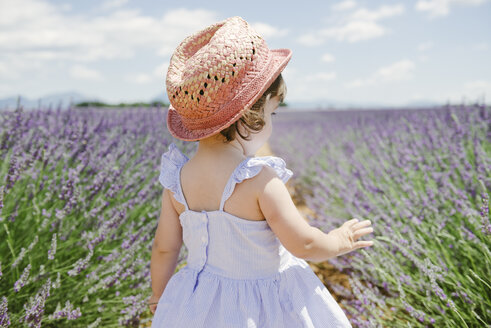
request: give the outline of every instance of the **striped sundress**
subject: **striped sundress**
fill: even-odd
[[[186,207],[179,217],[183,233],[183,242],[188,251],[186,265],[172,276],[158,302],[151,327],[159,328],[290,328],[351,327],[344,312],[305,260],[296,257],[286,250],[270,228],[266,220],[258,221],[248,220],[223,211],[224,204],[233,192],[235,185],[258,174],[263,166],[267,165],[273,168],[284,183],[294,174],[287,168],[283,159],[275,156],[248,157],[239,164],[231,175],[223,192],[219,210],[211,211],[194,211],[189,208],[184,198],[180,181],[180,169],[189,159],[172,142],[167,152],[162,155],[159,182],[172,191],[176,200]]]

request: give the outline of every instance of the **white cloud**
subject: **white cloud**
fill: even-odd
[[[409,98],[409,100],[413,101],[416,100],[421,100],[426,98],[419,92],[414,92],[414,94],[413,92]]]
[[[419,11],[428,12],[430,18],[434,18],[448,15],[450,12],[450,7],[458,4],[468,6],[478,6],[485,3],[490,0],[420,0],[415,4],[415,9]]]
[[[333,62],[335,59],[336,58],[332,55],[328,53],[326,53],[321,57],[322,61],[329,62]]]
[[[376,10],[370,10],[363,8],[360,9],[351,14],[349,18],[351,20],[375,21],[385,18],[389,18],[400,15],[400,14],[404,13],[404,6],[399,4],[390,6],[388,5],[384,5],[380,7]]]
[[[453,88],[445,90],[441,90],[435,89],[431,93],[427,95],[427,98],[444,103],[448,102],[455,104],[467,104],[476,103],[476,102],[481,104],[485,101],[489,105],[490,100],[491,96],[491,80],[475,80],[462,83],[457,85]]]
[[[4,63],[0,62],[0,76],[2,76],[2,79],[7,79],[5,78],[13,79],[17,78],[19,75],[17,71],[9,69],[9,67]]]
[[[281,73],[287,85],[288,85],[290,80],[293,81],[294,79],[294,77],[297,73],[297,71],[295,67],[293,66],[287,65],[283,70]]]
[[[482,42],[475,44],[473,47],[474,50],[478,50],[479,51],[484,50],[488,50],[490,48],[488,43],[486,42]]]
[[[433,46],[433,42],[429,41],[421,43],[417,46],[418,51],[425,51],[429,49]]]
[[[400,4],[396,5],[384,5],[374,10],[360,8],[349,14],[343,16],[339,12],[329,20],[335,21],[334,25],[321,29],[317,32],[312,32],[301,36],[296,40],[300,43],[309,46],[317,45],[323,43],[324,39],[334,39],[342,42],[346,41],[351,43],[380,37],[389,33],[388,29],[378,23],[379,21],[386,18],[391,18],[403,14],[405,10],[403,5]]]
[[[102,12],[95,14],[86,14],[72,13],[70,5],[60,5],[43,0],[2,0],[2,9],[0,13],[0,67],[1,81],[19,79],[27,73],[47,69],[47,61],[53,61],[57,63],[68,63],[68,74],[78,79],[101,80],[103,75],[86,64],[104,60],[129,59],[144,51],[167,58],[162,64],[150,71],[126,76],[126,80],[138,84],[150,83],[159,79],[163,81],[167,72],[169,57],[184,38],[220,20],[216,12],[208,10],[179,8],[167,11],[160,17],[154,17],[144,14],[138,9],[128,8],[128,0],[108,0],[95,9]],[[266,38],[288,35],[288,29],[281,29],[257,21],[253,26]]]
[[[479,99],[484,95],[487,99],[488,104],[491,97],[491,81],[485,80],[474,80],[476,81],[472,81],[464,83],[464,89],[465,95],[473,100]]]
[[[190,10],[183,8],[179,8],[166,12],[161,21],[161,25],[157,31],[156,39],[152,41],[161,44],[158,54],[164,56],[168,56],[172,54],[175,49],[184,38],[216,22],[221,20],[216,12],[202,9]]]
[[[154,77],[149,74],[145,73],[137,73],[139,74],[131,75],[127,75],[126,78],[127,81],[132,83],[139,84],[146,84],[152,82],[154,79]]]
[[[357,78],[357,79],[345,83],[344,86],[347,88],[354,88],[358,87],[367,86],[374,84],[374,79],[372,78],[363,79],[361,78]]]
[[[324,37],[335,39],[338,41],[347,41],[352,43],[357,41],[366,40],[379,37],[385,34],[384,28],[375,22],[371,21],[355,20],[356,21],[351,21],[342,26],[328,28],[321,30],[319,34]]]
[[[433,42],[431,41],[428,41],[418,44],[417,49],[420,53],[417,57],[420,62],[426,62],[429,58],[429,56],[425,54],[425,52],[433,47]]]
[[[81,65],[74,65],[70,70],[70,75],[75,78],[79,79],[94,80],[102,80],[102,76],[101,75],[97,70],[91,69]]]
[[[412,72],[415,68],[415,64],[410,60],[405,59],[397,62],[385,67],[383,67],[376,71],[374,76],[381,79],[387,81],[395,81],[404,80],[408,79],[412,77]]]
[[[332,80],[336,78],[336,74],[335,72],[331,72],[327,73],[328,72],[319,72],[314,74],[305,76],[303,80],[307,82],[315,81],[316,82],[324,81],[328,81]]]
[[[254,30],[255,29],[264,39],[270,39],[276,37],[283,37],[287,35],[288,33],[288,29],[280,29],[278,28],[265,23],[257,22],[254,23],[250,23],[250,24]]]
[[[67,3],[64,3],[59,5],[59,9],[62,11],[69,11],[73,8],[72,7],[71,5]]]
[[[134,9],[119,9],[100,15],[84,15],[65,12],[68,8],[39,0],[3,0],[2,10],[0,10],[0,62],[8,67],[12,77],[24,72],[24,66],[33,68],[33,62],[40,65],[47,60],[66,61],[73,63],[92,62],[105,59],[127,59],[135,56],[137,51],[153,52],[157,55],[169,56],[182,39],[188,35],[218,20],[215,12],[204,10],[177,9],[166,12],[160,19],[145,15]]]
[[[123,6],[129,1],[127,0],[107,0],[101,4],[99,8],[102,10],[109,10],[122,7]]]
[[[169,62],[167,61],[159,65],[154,69],[153,74],[154,76],[158,78],[163,78],[165,81],[165,77],[166,77],[169,64]]]
[[[301,44],[308,46],[315,46],[324,43],[324,41],[323,39],[318,37],[315,33],[306,33],[308,34],[304,34],[297,38],[297,41]]]
[[[128,74],[124,77],[127,82],[138,84],[145,84],[152,83],[156,81],[161,81],[161,83],[165,84],[165,80],[167,73],[169,63],[170,62],[166,61],[161,64],[157,66],[150,72],[144,72],[133,74]]]
[[[25,58],[18,56],[14,53],[4,53],[0,52],[0,81],[9,81],[21,79],[25,74],[29,74],[35,71],[45,71],[49,68],[39,61],[35,60],[29,60],[29,56]]]
[[[126,75],[125,80],[131,83],[142,84],[151,83],[155,81],[161,81],[165,85],[165,80],[167,73],[169,62],[165,60],[163,63],[157,66],[150,72],[145,72],[134,74],[130,74]]]
[[[432,0],[426,1],[422,0],[424,1],[418,1],[415,6],[415,9],[419,11],[425,11],[430,13],[430,17],[444,16],[448,14],[449,12],[449,1],[447,0]]]
[[[346,0],[335,4],[331,6],[331,9],[334,11],[343,11],[351,9],[355,7],[356,6],[356,2],[351,0]]]
[[[16,91],[12,85],[13,84],[1,84],[0,82],[0,94],[3,95],[8,95],[15,94],[17,90]]]
[[[282,76],[284,77],[287,87],[287,91],[286,102],[297,101],[304,101],[308,99],[314,99],[326,94],[326,86],[328,86],[330,82],[337,79],[337,76],[335,72],[324,72],[306,73],[304,69],[299,69],[294,66],[287,65],[282,72]]]
[[[421,62],[425,62],[428,61],[429,57],[429,56],[422,54],[418,55],[417,57]]]
[[[410,60],[404,59],[387,66],[380,68],[376,71],[368,78],[358,78],[345,84],[345,87],[351,88],[374,85],[379,83],[397,81],[406,80],[412,78],[412,73],[415,68],[415,64]]]

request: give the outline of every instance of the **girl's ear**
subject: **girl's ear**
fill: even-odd
[[[245,127],[243,126],[243,122],[240,120],[238,120],[237,123],[237,128],[242,135],[246,135]],[[236,138],[238,138],[242,139],[240,135],[239,134],[239,133],[236,133]]]

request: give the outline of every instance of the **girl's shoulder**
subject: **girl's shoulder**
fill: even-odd
[[[244,163],[243,168],[238,170],[236,175],[238,180],[241,181],[245,179],[251,178],[257,175],[261,171],[263,166],[269,166],[275,171],[277,176],[285,183],[290,179],[293,174],[291,170],[286,167],[286,163],[281,157],[273,156],[261,156],[259,157],[251,157],[247,159]]]
[[[286,163],[281,157],[273,156],[262,156],[258,157],[248,157],[247,159],[240,163],[233,173],[233,178],[235,183],[239,183],[245,179],[251,178],[257,175],[261,170],[263,166],[268,166],[272,168],[280,179],[285,183],[290,179],[293,174],[291,170],[286,167]],[[171,143],[166,152],[162,154],[159,181],[165,187],[175,192],[179,187],[179,174],[180,168],[190,159],[173,143]]]
[[[163,153],[161,159],[163,164],[170,167],[177,167],[182,165],[188,161],[189,159],[185,154],[181,152],[174,142],[172,142],[169,146],[167,152]]]

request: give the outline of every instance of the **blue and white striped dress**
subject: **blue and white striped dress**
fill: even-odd
[[[176,200],[184,204],[185,210],[179,217],[183,232],[183,241],[188,251],[187,264],[172,276],[159,300],[151,327],[158,328],[170,327],[175,328],[248,328],[351,327],[346,315],[323,284],[315,274],[305,260],[297,258],[284,248],[265,220],[255,221],[244,219],[223,211],[224,202],[230,197],[236,184],[259,173],[264,164],[273,167],[284,183],[294,174],[287,168],[282,158],[273,156],[248,157],[238,165],[230,177],[223,193],[219,210],[198,212],[189,209],[182,192],[179,176],[182,167],[189,159],[172,142],[167,152],[163,154],[159,180],[162,185],[172,191]]]

